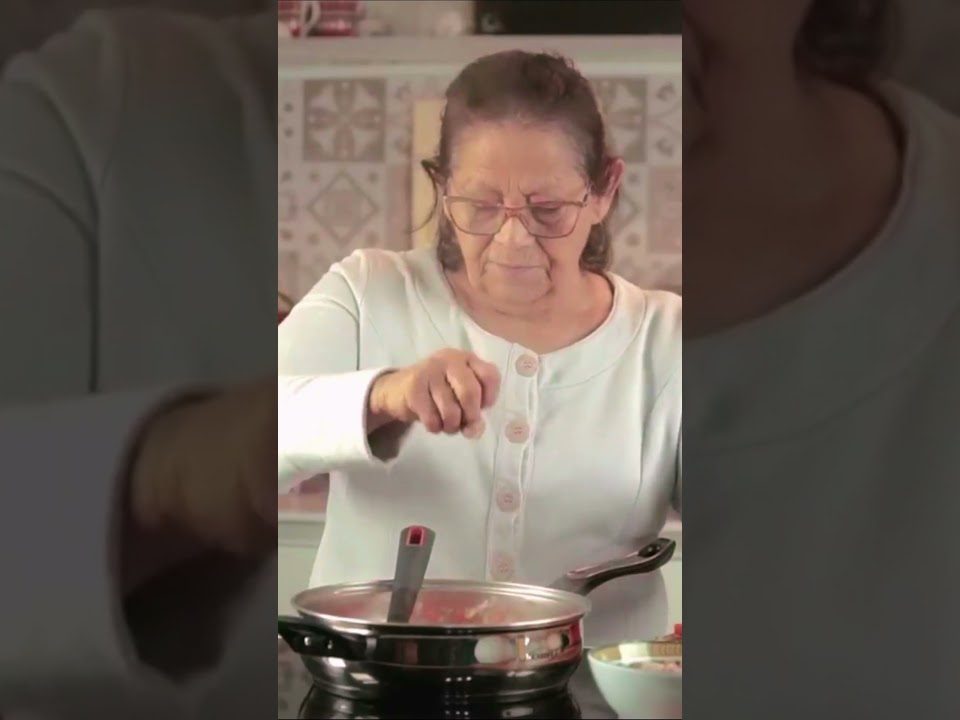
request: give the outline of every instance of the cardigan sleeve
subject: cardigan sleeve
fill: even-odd
[[[278,485],[281,492],[301,481],[321,473],[380,465],[388,466],[398,453],[401,433],[377,433],[372,441],[366,426],[366,415],[369,393],[374,381],[392,368],[359,369],[360,310],[369,272],[363,253],[357,252],[331,268],[293,310],[278,328]]]

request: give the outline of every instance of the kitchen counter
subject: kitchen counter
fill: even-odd
[[[604,701],[597,688],[585,656],[570,682],[567,693],[539,700],[481,708],[432,707],[419,703],[394,702],[387,706],[360,705],[337,698],[313,688],[310,677],[297,655],[282,641],[278,640],[278,718],[433,718],[494,717],[616,719],[617,715]]]

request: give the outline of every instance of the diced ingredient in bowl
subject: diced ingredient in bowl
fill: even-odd
[[[682,661],[656,661],[650,660],[648,661],[631,661],[624,663],[627,667],[638,670],[677,674],[682,673]]]

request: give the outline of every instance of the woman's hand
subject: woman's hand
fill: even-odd
[[[429,432],[453,434],[462,432],[465,437],[476,438],[482,435],[485,426],[481,411],[493,405],[499,392],[500,374],[496,367],[471,353],[454,349],[444,349],[412,366],[379,377],[371,389],[368,406],[368,432],[394,421],[404,423],[421,422]]]
[[[125,512],[124,563],[125,586],[134,586],[201,551],[218,550],[246,556],[258,556],[276,549],[277,495],[275,475],[277,394],[275,378],[269,379],[204,398],[187,400],[158,412],[144,427],[129,471]]]

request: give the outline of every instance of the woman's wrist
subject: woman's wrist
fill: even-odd
[[[385,381],[395,372],[391,371],[378,377],[374,382],[368,395],[366,419],[366,431],[368,436],[380,429],[396,421],[396,420],[388,410],[384,398],[383,388]]]

